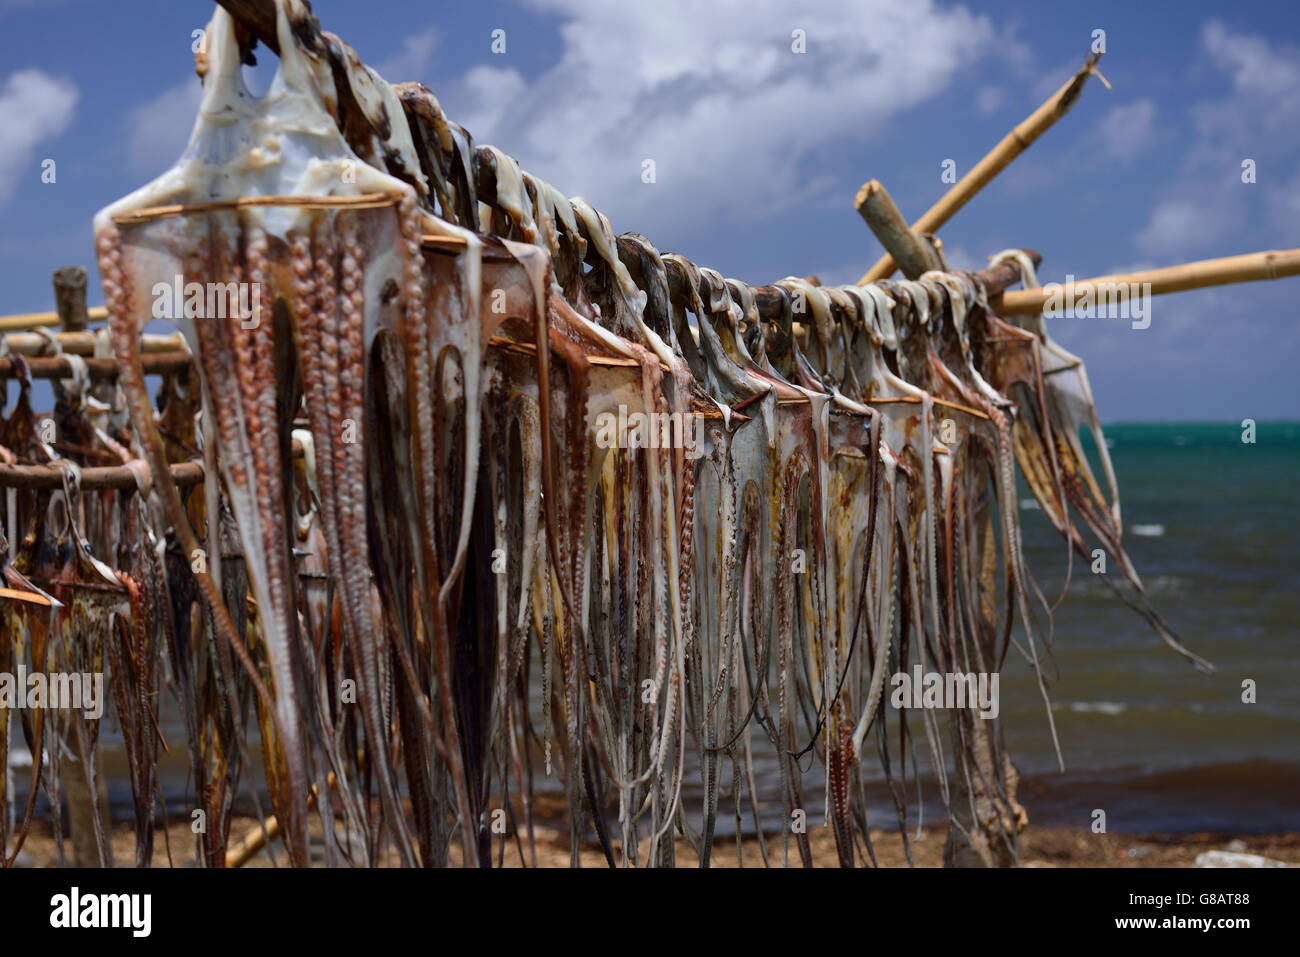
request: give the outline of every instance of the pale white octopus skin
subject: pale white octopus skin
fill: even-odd
[[[623,301],[622,315],[632,321],[634,333],[651,349],[650,355],[553,296],[550,304],[569,328],[593,344],[621,357],[636,360],[644,370],[639,387],[625,375],[595,367],[587,373],[593,380],[583,411],[590,430],[599,414],[623,405],[632,410],[655,411],[647,402],[658,392],[659,373],[648,366],[651,356],[682,369],[681,361],[642,320],[646,295],[636,287],[617,255],[609,222],[581,199],[567,200],[545,182],[531,179],[534,197],[530,208],[522,174],[513,160],[491,147],[486,147],[495,161],[497,207],[526,239],[543,243],[554,256],[560,252],[555,219],[561,220],[568,240],[579,244],[579,256],[590,245],[610,268]],[[626,859],[633,808],[627,798],[653,776],[658,776],[671,752],[665,744],[675,728],[676,691],[683,681],[682,637],[685,609],[680,595],[674,487],[665,469],[657,469],[651,485],[650,560],[658,578],[666,582],[667,607],[659,606],[659,592],[654,595],[656,610],[652,613],[662,667],[673,659],[673,680],[666,682],[662,670],[655,680],[655,707],[664,684],[668,685],[667,709],[655,720],[658,727],[650,753],[650,763],[638,775],[628,763],[628,756],[608,734],[606,742],[620,790],[620,822],[625,834],[624,853]],[[587,500],[597,482],[605,488],[607,498],[618,491],[609,485],[603,464],[613,452],[593,446],[588,473]],[[578,635],[587,634],[590,590],[569,599],[576,604]],[[591,582],[590,551],[578,541],[583,581]],[[671,820],[673,804],[655,810],[655,833],[665,830],[658,822]],[[528,570],[535,567],[549,578],[544,559],[534,567],[530,549],[525,549],[525,585]],[[527,483],[536,465],[526,448],[523,463]],[[481,223],[495,223],[494,213],[480,208]],[[536,523],[536,515],[524,514],[524,529]],[[533,587],[544,596],[551,590],[543,581]],[[521,620],[528,606],[527,598],[517,604]],[[532,311],[534,315],[546,308],[540,301]]]
[[[113,235],[115,218],[146,207],[207,202],[257,195],[350,196],[372,193],[409,197],[410,186],[366,164],[350,150],[325,106],[326,95],[333,99],[333,80],[327,65],[308,58],[291,36],[287,11],[296,0],[276,5],[281,51],[280,66],[267,94],[256,98],[243,86],[233,20],[219,7],[205,33],[207,66],[202,103],[190,143],[180,161],[154,181],[100,212],[95,218],[96,236]],[[242,447],[223,449],[220,461],[241,536],[277,690],[276,707],[285,755],[303,755],[292,674],[287,590],[273,595],[269,582],[284,579],[283,569],[273,576],[253,491],[234,480],[232,464],[253,461],[246,430],[238,429]],[[133,271],[138,275],[166,277],[185,274],[185,264],[172,250],[189,247],[187,223],[174,218],[149,228],[149,239],[133,248]],[[302,208],[253,206],[237,214],[227,211],[212,214],[230,235],[287,237],[309,229],[311,213]],[[367,346],[376,332],[382,290],[386,282],[403,277],[396,244],[371,251],[365,273],[365,339]],[[464,239],[470,288],[477,290],[477,237],[425,214],[420,225],[426,231]],[[468,539],[474,484],[472,469],[464,480],[466,500],[455,567],[458,571]],[[473,402],[466,429],[467,462],[477,464],[478,416]],[[195,353],[201,350],[193,316],[184,313],[171,317]],[[151,315],[150,291],[136,286],[126,314]],[[465,363],[466,395],[477,398],[479,356],[471,354]],[[301,801],[306,788],[291,772],[290,784]],[[378,630],[373,620],[362,628],[372,641]],[[401,111],[386,84],[377,85],[386,90],[398,117]],[[364,615],[372,604],[364,598],[355,607]],[[395,146],[410,150],[409,132]],[[370,589],[368,570],[361,575],[363,589]],[[324,443],[338,442],[338,436],[317,436]],[[355,566],[339,580],[358,577]],[[389,803],[396,808],[396,796],[389,786]],[[395,123],[394,129],[406,131],[405,123]]]

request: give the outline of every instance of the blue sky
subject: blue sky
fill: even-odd
[[[1100,65],[1113,90],[1092,80],[1077,106],[941,231],[952,266],[974,268],[1005,246],[1030,246],[1044,253],[1043,282],[1300,244],[1300,5],[1294,2],[1062,4],[747,0],[740,2],[525,0],[467,4],[316,0],[318,18],[392,82],[419,79],[434,89],[449,115],[570,195],[582,195],[608,215],[617,231],[642,231],[658,246],[755,284],[814,272],[825,282],[852,282],[881,250],[851,206],[855,191],[869,177],[882,180],[908,218],[915,218],[948,187],[939,178],[947,158],[963,173],[1080,65],[1096,29],[1106,30],[1106,53]],[[0,313],[51,309],[50,272],[63,263],[93,264],[89,222],[95,211],[162,172],[185,147],[197,102],[190,37],[212,14],[200,0],[0,0]],[[1054,335],[1085,358],[1104,420],[1299,418],[1300,277],[1158,298],[1149,329],[1135,330],[1122,320],[1052,319]],[[276,61],[265,51],[249,85],[264,90]],[[505,30],[506,52],[491,52],[492,30]],[[55,160],[56,182],[41,183],[42,162]],[[1241,182],[1244,159],[1255,160],[1256,183]],[[642,183],[643,160],[655,160],[656,182]],[[793,30],[805,31],[806,53],[791,51]],[[103,302],[93,278],[91,303]]]

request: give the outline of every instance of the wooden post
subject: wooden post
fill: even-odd
[[[100,762],[98,743],[93,746],[87,744],[88,733],[82,728],[80,734],[74,724],[83,720],[81,712],[69,709],[64,716],[66,722],[64,740],[73,759],[64,758],[63,790],[66,802],[68,826],[73,848],[73,862],[76,867],[83,868],[113,866],[109,832],[108,798],[106,780],[102,774],[97,776],[96,787],[98,802],[93,799],[89,771],[91,760],[98,769]],[[96,803],[99,811],[99,833],[96,827]],[[103,859],[101,856],[99,834],[103,836]]]
[[[942,268],[942,260],[931,245],[918,233],[909,228],[888,192],[878,180],[873,179],[862,186],[855,199],[855,207],[885,249],[893,262],[897,262],[908,279],[914,279],[929,270]]]
[[[65,741],[73,758],[74,770],[64,776],[64,791],[75,865],[79,868],[109,866],[113,864],[109,834],[108,795],[106,779],[101,773],[91,781],[90,767],[100,768],[98,740],[91,746],[85,728],[75,726],[84,719],[78,711],[70,710],[64,714],[67,722]],[[88,324],[86,298],[87,272],[83,266],[63,266],[53,272],[54,297],[59,324],[63,332],[83,332]],[[74,633],[72,641],[84,640]]]
[[[53,276],[56,310],[60,326],[64,332],[82,331],[86,329],[88,324],[88,314],[86,302],[87,272],[83,266],[65,266],[55,270]]]

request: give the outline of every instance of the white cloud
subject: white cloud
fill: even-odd
[[[21,181],[39,182],[40,170],[31,166],[37,147],[43,142],[57,138],[69,127],[79,95],[76,86],[69,81],[56,78],[36,69],[28,69],[11,74],[0,87],[0,129],[3,133],[4,147],[0,151],[0,203],[6,202],[13,194]]]
[[[1005,104],[1007,97],[1007,91],[1003,88],[995,86],[985,86],[980,89],[976,96],[976,107],[979,113],[986,115],[996,112]]]
[[[1222,69],[1231,73],[1236,92],[1263,94],[1267,96],[1293,100],[1300,94],[1300,64],[1290,55],[1275,50],[1266,38],[1233,33],[1219,20],[1210,20],[1204,26],[1202,32],[1202,44],[1213,61]]]
[[[1275,228],[1288,235],[1295,236],[1300,225],[1300,168],[1297,168],[1295,174],[1287,181],[1278,186],[1269,185],[1265,187],[1269,212]]]
[[[944,244],[944,257],[950,269],[957,270],[978,271],[989,266],[986,258],[972,255],[967,249],[959,245],[950,245]]]
[[[453,118],[483,142],[484,131],[498,128],[506,112],[512,108],[515,100],[523,96],[527,89],[527,83],[519,73],[512,69],[479,65],[473,68],[463,78],[457,98],[462,110]]]
[[[1148,148],[1154,139],[1155,104],[1148,98],[1114,107],[1099,120],[1095,140],[1109,157],[1122,161],[1131,160]]]
[[[1241,221],[1241,210],[1226,192],[1206,194],[1195,198],[1174,197],[1160,202],[1153,210],[1147,224],[1135,237],[1135,245],[1144,253],[1157,257],[1166,257],[1172,254],[1182,254],[1214,246],[1223,234],[1235,230]]]
[[[1221,22],[1211,19],[1202,30],[1202,46],[1210,62],[1232,80],[1231,97],[1198,104],[1193,111],[1193,119],[1203,146],[1202,160],[1209,163],[1225,161],[1233,156],[1249,156],[1258,145],[1262,135],[1295,145],[1300,134],[1300,55],[1260,36],[1233,33]]]
[[[1183,141],[1181,166],[1170,170],[1167,183],[1145,226],[1134,239],[1141,253],[1162,258],[1210,248],[1238,236],[1252,248],[1259,238],[1242,234],[1247,221],[1262,227],[1271,225],[1284,235],[1295,236],[1296,213],[1300,210],[1300,175],[1290,176],[1300,162],[1300,60],[1295,51],[1263,36],[1236,33],[1218,20],[1208,20],[1201,32],[1201,47],[1207,62],[1229,82],[1228,94],[1198,102],[1188,110],[1192,131]],[[1242,183],[1242,161],[1248,158],[1256,161],[1257,184]]]
[[[428,74],[433,64],[433,55],[439,39],[438,31],[432,28],[420,33],[408,35],[404,38],[401,49],[378,63],[374,68],[384,79],[393,84],[410,81],[428,82]]]
[[[194,126],[202,96],[201,82],[196,78],[191,78],[182,83],[167,89],[154,99],[131,110],[129,115],[128,162],[133,172],[144,174],[158,173],[170,166],[184,151]]]
[[[494,143],[566,193],[580,193],[610,216],[616,231],[634,228],[656,237],[669,225],[680,231],[719,218],[739,220],[773,213],[812,196],[806,165],[815,153],[838,145],[857,149],[890,119],[945,90],[964,67],[1007,52],[987,18],[925,0],[901,6],[891,0],[828,0],[813,11],[794,13],[779,0],[700,4],[677,0],[648,4],[595,4],[581,0],[532,0],[532,5],[560,16],[561,53],[555,65],[527,81],[512,68],[478,67],[442,100],[450,114],[480,141]],[[642,183],[643,160],[655,160],[656,183]],[[792,52],[794,30],[804,31],[806,53]]]

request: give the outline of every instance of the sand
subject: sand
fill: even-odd
[[[1300,834],[1244,835],[1213,833],[1169,834],[1095,834],[1086,829],[1031,827],[1021,837],[1020,857],[1021,867],[1191,867],[1201,852],[1218,849],[1257,854],[1300,867]],[[535,833],[537,866],[566,868],[570,863],[569,838],[561,804],[539,797]],[[165,831],[160,826],[155,838],[154,867],[195,866],[194,840],[187,821],[173,821]],[[26,842],[19,862],[30,867],[58,867],[58,856],[49,821],[36,821]],[[911,846],[915,867],[942,867],[945,831],[927,828]],[[898,832],[872,831],[872,841],[880,867],[908,866]],[[809,833],[815,866],[837,866],[834,840],[829,827],[812,826]],[[111,844],[118,867],[134,865],[135,841],[130,824],[121,821],[113,827]],[[722,869],[739,866],[735,840],[721,839],[715,842],[711,865]],[[285,866],[288,862],[282,845],[277,842],[248,862],[249,867]],[[583,867],[606,867],[599,844],[590,833],[579,851]],[[230,846],[259,829],[255,819],[240,815],[232,825]],[[747,838],[740,849],[745,867],[763,866],[758,841]],[[680,839],[677,846],[677,866],[697,867],[699,857],[688,843]],[[781,864],[781,838],[777,835],[767,837],[768,856],[774,867]],[[505,847],[505,867],[521,867],[519,851],[512,837]],[[801,866],[793,841],[790,848],[790,866]],[[452,864],[459,864],[459,849],[452,848]],[[524,856],[530,855],[526,839],[523,844]],[[494,843],[494,865],[499,845]],[[394,855],[384,863],[395,863]]]

